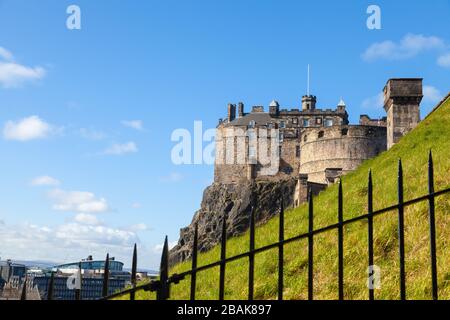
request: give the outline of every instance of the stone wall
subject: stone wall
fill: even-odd
[[[250,172],[254,173],[253,177],[268,176],[272,176],[277,175],[280,169],[280,160],[278,156],[279,137],[276,129],[257,128],[248,130],[241,127],[218,127],[216,137],[216,157],[214,169],[214,181],[219,183],[228,184],[244,182],[246,180],[251,180]],[[255,137],[250,140],[249,135]],[[290,167],[290,163],[284,165]]]
[[[371,118],[367,115],[360,115],[360,119],[359,123],[360,125],[369,126],[382,126],[386,127],[387,125],[387,117],[383,117],[378,119],[373,119]]]
[[[326,189],[327,185],[326,184],[322,184],[310,182],[307,181],[308,177],[307,175],[300,175],[300,176],[297,182],[294,195],[294,206],[297,207],[303,203],[307,202],[308,200],[309,191],[311,191],[314,196],[318,195],[321,192]]]
[[[328,128],[321,128],[305,130],[302,134],[301,141],[301,159],[300,174],[304,174],[308,175],[308,181],[325,184],[329,183],[326,177],[326,173],[327,169],[339,169],[345,174],[356,169],[363,161],[373,158],[386,149],[386,128],[374,126],[335,126]]]
[[[420,121],[420,110],[419,106],[423,96],[422,83],[422,79],[390,79],[387,83],[384,89],[384,107],[387,113],[387,148],[389,149],[405,135],[417,126]]]

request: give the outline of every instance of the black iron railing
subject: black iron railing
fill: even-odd
[[[405,267],[404,212],[406,207],[423,202],[428,202],[430,250],[430,257],[432,296],[434,300],[438,300],[438,284],[437,280],[436,249],[435,198],[450,193],[450,187],[436,192],[434,188],[434,175],[432,154],[430,151],[428,163],[428,194],[405,202],[404,197],[402,163],[399,159],[398,172],[398,203],[379,210],[373,211],[373,190],[372,175],[371,171],[368,178],[367,213],[347,220],[343,220],[343,187],[339,181],[338,196],[338,222],[318,229],[314,229],[314,206],[311,190],[308,197],[308,232],[286,239],[284,235],[284,210],[283,201],[281,201],[279,216],[279,241],[262,247],[255,248],[255,211],[253,206],[250,214],[249,251],[230,257],[226,257],[226,214],[222,219],[221,247],[220,260],[200,267],[197,265],[198,253],[198,226],[195,225],[191,269],[185,272],[169,276],[169,256],[168,237],[165,238],[161,261],[159,279],[140,285],[136,284],[137,251],[135,246],[133,256],[132,275],[131,279],[132,287],[115,294],[106,296],[109,273],[107,270],[109,259],[108,255],[105,263],[104,286],[103,290],[104,296],[103,300],[107,300],[121,297],[128,295],[131,300],[135,300],[135,293],[142,290],[156,292],[156,300],[165,300],[170,298],[170,288],[172,284],[177,284],[189,275],[191,279],[190,300],[196,300],[197,273],[217,267],[220,267],[218,300],[224,300],[226,267],[228,263],[242,259],[248,259],[249,266],[248,283],[248,300],[254,300],[254,285],[255,255],[278,247],[278,299],[283,300],[284,245],[304,239],[308,240],[308,300],[314,300],[313,286],[314,282],[314,239],[317,235],[334,230],[338,230],[338,294],[339,300],[344,300],[344,227],[353,223],[366,220],[368,224],[368,267],[374,266],[374,258],[373,221],[375,217],[391,211],[398,211],[399,282],[400,299],[406,300]],[[369,300],[374,300],[374,288],[369,286],[368,293]],[[49,288],[48,292],[52,292],[52,288]]]

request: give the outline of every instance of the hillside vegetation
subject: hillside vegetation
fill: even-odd
[[[427,193],[427,163],[429,149],[433,151],[435,170],[435,189],[439,190],[450,187],[450,98],[443,105],[428,117],[415,129],[390,150],[363,164],[354,172],[343,177],[344,209],[344,220],[367,213],[367,181],[369,169],[373,172],[374,198],[374,211],[397,203],[397,167],[399,158],[403,160],[405,201]],[[408,299],[431,299],[428,217],[428,203],[424,202],[405,209],[406,288]],[[374,218],[374,263],[381,268],[381,289],[375,291],[375,299],[399,299],[399,275],[397,221],[397,212],[393,211]],[[367,263],[367,223],[364,219],[345,228],[344,241],[344,281],[345,299],[367,299],[366,275]],[[337,260],[337,230],[316,236],[314,244],[314,299],[338,299]],[[436,199],[437,242],[439,299],[450,299],[450,195],[445,195]],[[292,243],[285,246],[284,299],[307,299],[307,240]],[[257,255],[255,261],[255,299],[277,299],[278,250],[274,249]],[[226,265],[226,299],[247,299],[248,259],[242,259]],[[314,199],[315,217],[313,226],[317,229],[337,222],[337,200],[338,188],[335,184]],[[298,208],[289,210],[285,214],[285,238],[308,232],[308,209],[306,204]],[[197,299],[218,299],[219,267],[199,273],[197,277]],[[278,218],[276,217],[256,229],[256,248],[278,241]],[[248,232],[242,236],[230,239],[227,243],[227,257],[248,251],[249,237]],[[186,278],[177,285],[171,285],[171,299],[189,299],[190,279]],[[220,245],[208,252],[199,255],[199,266],[218,261],[220,256]],[[170,273],[179,273],[190,269],[190,261],[174,266]],[[140,292],[138,298],[151,299],[148,293]]]

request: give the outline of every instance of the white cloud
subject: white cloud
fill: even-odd
[[[448,54],[441,55],[438,59],[437,62],[439,66],[446,67],[450,67],[450,53],[446,53]]]
[[[113,155],[121,155],[129,153],[134,153],[138,152],[138,150],[137,145],[133,142],[127,142],[129,143],[119,144],[114,144],[110,147],[104,151],[104,154]]]
[[[389,40],[381,42],[375,43],[368,47],[362,56],[365,61],[372,61],[380,59],[391,60],[399,60],[411,58],[425,51],[436,49],[444,48],[445,44],[443,40],[435,36],[426,36],[419,34],[407,34],[397,43]]]
[[[435,103],[439,102],[443,97],[443,94],[436,88],[432,86],[428,85],[424,85],[423,89],[423,93],[424,97],[423,100],[424,102]]]
[[[161,182],[172,183],[181,181],[183,178],[183,177],[180,173],[174,172],[172,172],[168,175],[160,178]]]
[[[17,87],[21,85],[26,81],[42,79],[46,73],[45,69],[41,67],[37,67],[33,68],[10,62],[6,63],[0,62],[0,84],[5,88],[13,88]]]
[[[156,245],[153,248],[153,252],[157,254],[160,254],[162,251],[164,247],[164,243]],[[169,250],[170,250],[177,245],[178,241],[168,242]]]
[[[31,181],[31,185],[34,186],[55,186],[60,185],[60,181],[52,177],[48,176],[40,176],[35,178]]]
[[[122,121],[122,123],[124,126],[132,128],[136,130],[141,131],[144,129],[144,125],[142,120],[132,120],[128,121]]]
[[[52,126],[37,116],[34,115],[17,121],[8,121],[5,125],[3,131],[4,138],[8,140],[26,141],[45,138],[55,131]]]
[[[84,128],[80,128],[79,132],[80,136],[86,139],[91,140],[102,140],[106,138],[108,136],[104,133],[93,129]]]
[[[43,68],[38,66],[34,67],[30,67],[16,63],[13,54],[5,48],[0,47],[0,85],[6,88],[10,88],[17,87],[28,81],[32,81],[42,79],[46,74],[46,70]]]
[[[75,221],[82,224],[89,225],[100,225],[101,223],[101,222],[95,215],[83,213],[78,213],[74,218]]]
[[[14,59],[14,57],[12,53],[6,49],[2,47],[0,47],[0,59],[8,61],[13,61]]]
[[[48,193],[49,198],[55,201],[52,209],[59,211],[71,211],[81,213],[100,213],[108,211],[109,207],[106,199],[102,198],[97,198],[94,194],[90,192],[74,191],[66,191],[58,189],[54,189]]]
[[[34,67],[30,67],[23,65],[14,62],[14,57],[12,53],[6,49],[0,46],[0,85],[6,88],[11,88],[18,87],[24,83],[24,82],[38,80],[43,78],[46,74],[46,70],[39,66]]]
[[[52,226],[42,225],[41,226],[25,222],[18,225],[0,224],[0,241],[2,245],[2,257],[20,260],[38,260],[53,261],[59,263],[77,261],[91,254],[95,258],[104,259],[107,252],[130,267],[134,243],[138,243],[140,261],[139,268],[157,268],[160,262],[160,253],[154,253],[154,246],[148,247],[142,243],[137,232],[133,231],[129,228],[117,227],[105,225],[93,225],[72,221],[67,223]]]
[[[384,96],[382,92],[377,95],[367,98],[362,102],[362,107],[363,109],[374,110],[378,110],[383,108],[384,104]]]
[[[0,238],[2,242],[14,256],[10,257],[17,258],[34,259],[38,258],[48,260],[54,259],[58,261],[64,257],[71,256],[75,259],[91,254],[96,254],[103,256],[106,252],[117,253],[125,255],[131,255],[133,243],[138,243],[139,239],[136,233],[125,229],[96,225],[88,225],[81,223],[71,222],[66,224],[58,225],[54,227],[42,226],[26,223],[20,225],[0,227]]]

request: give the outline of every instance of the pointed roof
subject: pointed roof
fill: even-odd
[[[274,100],[270,103],[269,107],[279,107],[279,103],[275,100]]]
[[[339,107],[345,107],[346,105],[343,99],[341,98],[338,104]]]

